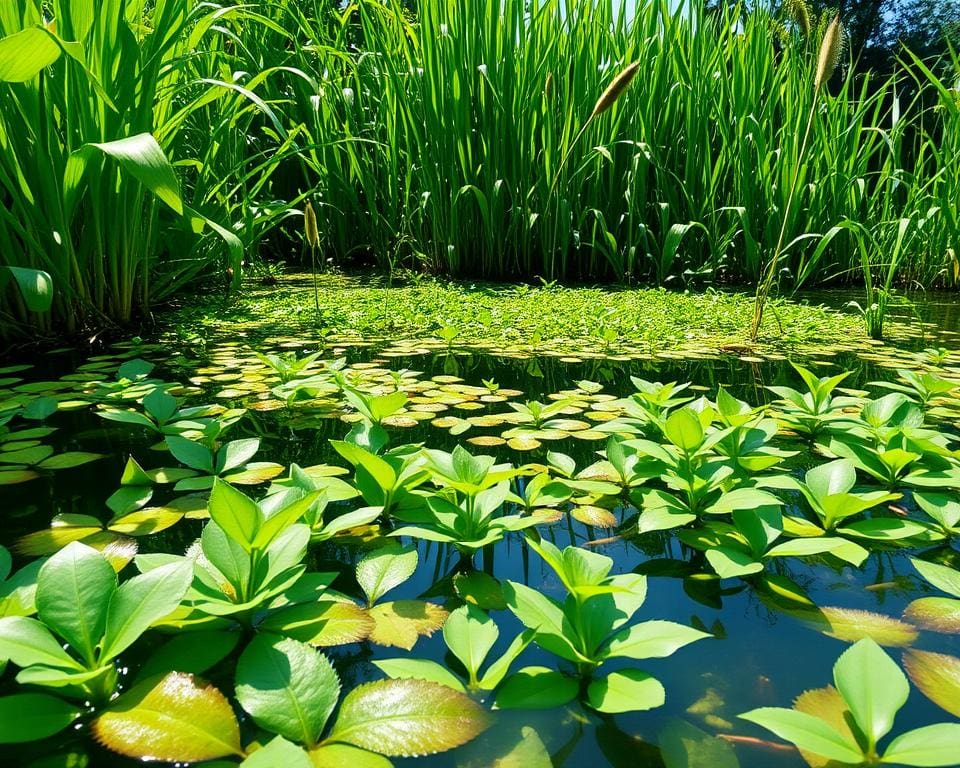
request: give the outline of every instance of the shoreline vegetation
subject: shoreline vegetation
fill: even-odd
[[[366,263],[389,275],[403,268],[461,277],[667,286],[752,284],[781,295],[822,284],[844,284],[866,298],[862,312],[872,334],[879,335],[890,293],[898,286],[953,287],[960,272],[960,224],[955,213],[960,181],[960,62],[953,51],[935,66],[903,50],[897,70],[887,78],[857,71],[847,51],[829,81],[818,72],[818,50],[832,16],[802,14],[799,2],[774,15],[736,7],[709,15],[697,1],[675,10],[666,2],[645,3],[629,20],[615,0],[538,0],[473,12],[468,0],[422,0],[413,12],[398,0],[353,2],[340,9],[324,1],[262,0],[256,4],[218,7],[192,0],[115,4],[116,14],[70,14],[65,1],[32,2],[0,19],[0,47],[13,65],[0,69],[0,133],[10,139],[0,152],[0,195],[9,211],[0,217],[0,333],[8,336],[36,329],[77,331],[130,322],[197,281],[214,277],[239,289],[245,265],[310,249],[311,259],[350,270]],[[312,212],[309,245],[302,231],[308,203]]]

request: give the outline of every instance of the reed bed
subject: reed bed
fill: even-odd
[[[835,75],[814,88],[824,22],[798,14],[773,18],[765,12],[706,14],[697,0],[677,10],[656,0],[630,14],[620,0],[549,0],[478,4],[465,0],[419,0],[412,15],[399,0],[358,0],[343,7],[325,0],[265,0],[234,6],[182,0],[112,0],[103,7],[140,10],[143,24],[118,16],[140,47],[123,55],[136,66],[119,67],[100,37],[89,36],[90,72],[65,55],[22,82],[0,82],[0,264],[47,269],[58,288],[52,321],[78,325],[91,316],[125,320],[202,274],[240,275],[240,254],[302,253],[302,210],[310,199],[317,224],[309,256],[341,266],[370,265],[492,278],[688,285],[761,282],[775,253],[773,287],[787,290],[827,282],[886,284],[891,253],[898,254],[890,284],[955,285],[960,279],[960,110],[955,83],[930,64],[905,53],[902,69],[884,82],[855,73],[841,53]],[[81,184],[68,195],[62,181],[70,159],[94,152],[88,147],[143,134],[151,135],[162,156],[168,199],[108,153],[95,152]],[[41,3],[31,0],[36,19],[3,12],[0,33],[37,26]],[[0,321],[38,319],[16,301],[6,303]],[[127,95],[118,118],[100,96]],[[14,130],[26,119],[30,134]],[[627,71],[628,88],[615,85]]]

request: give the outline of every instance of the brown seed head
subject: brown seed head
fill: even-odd
[[[818,59],[815,83],[815,90],[819,91],[832,76],[838,66],[843,45],[845,33],[838,13],[831,22],[826,31],[822,42]]]
[[[553,93],[554,81],[554,77],[551,71],[547,76],[544,87],[544,97],[548,100],[552,98]]]
[[[590,116],[591,120],[611,107],[627,88],[637,73],[640,63],[638,62],[633,62],[620,72],[606,88],[597,101]]]
[[[315,249],[319,247],[319,236],[318,225],[316,215],[311,202],[307,201],[304,211],[305,227],[305,233],[307,242],[310,247]]]

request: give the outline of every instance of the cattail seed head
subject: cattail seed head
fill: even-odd
[[[606,88],[597,101],[590,116],[590,120],[611,108],[616,101],[629,85],[637,73],[640,63],[638,62],[633,62],[620,72]]]
[[[305,234],[308,245],[313,249],[319,248],[319,236],[318,225],[316,215],[311,202],[307,201],[304,211],[305,227]]]
[[[818,59],[815,83],[815,90],[819,91],[832,76],[838,66],[845,36],[844,29],[838,13],[831,22],[826,31],[822,42]]]

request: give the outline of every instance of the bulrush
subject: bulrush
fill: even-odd
[[[317,219],[314,209],[311,202],[307,201],[304,211],[305,227],[305,234],[307,243],[311,249],[315,249],[319,247],[319,235]]]
[[[797,25],[802,35],[806,38],[810,36],[812,30],[812,26],[810,8],[806,0],[787,0],[784,7],[786,13]]]
[[[588,123],[611,107],[626,89],[634,78],[640,66],[640,62],[633,62],[620,72],[603,92],[597,101],[589,118]]]
[[[819,55],[815,83],[815,90],[819,91],[830,79],[838,66],[843,45],[844,37],[844,29],[838,13],[831,22],[826,31],[822,41]]]

